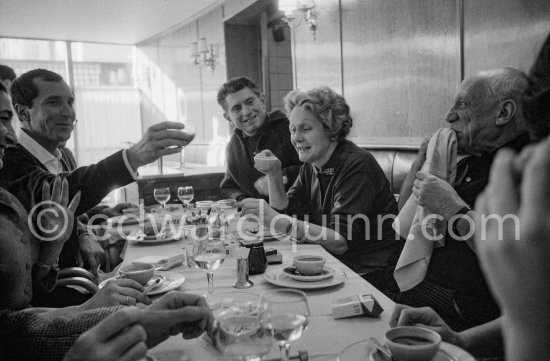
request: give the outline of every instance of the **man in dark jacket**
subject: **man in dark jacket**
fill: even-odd
[[[222,192],[231,198],[239,200],[249,197],[268,199],[267,177],[254,168],[254,156],[263,150],[268,149],[282,162],[283,173],[286,178],[285,184],[287,189],[293,184],[298,174],[301,164],[296,151],[290,141],[289,122],[285,115],[277,110],[270,113],[266,113],[264,95],[260,92],[255,83],[247,77],[239,77],[228,80],[218,91],[217,100],[224,111],[224,116],[236,128],[226,148],[227,171],[220,185]]]

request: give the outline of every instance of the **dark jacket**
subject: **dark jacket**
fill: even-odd
[[[258,140],[256,148],[251,150],[247,146],[247,137],[240,129],[236,129],[229,142],[226,149],[226,156],[227,170],[225,176],[220,185],[222,192],[229,197],[239,200],[246,197],[261,198],[265,198],[257,192],[254,186],[254,181],[265,175],[254,168],[254,159],[255,154],[263,150],[269,149],[282,163],[283,173],[288,178],[287,187],[293,184],[298,174],[301,164],[296,151],[290,140],[289,122],[285,115],[277,110],[268,114],[266,122],[259,131]]]

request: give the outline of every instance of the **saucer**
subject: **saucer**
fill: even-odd
[[[333,277],[334,273],[333,269],[325,266],[320,274],[312,275],[306,275],[302,274],[293,266],[287,267],[282,270],[291,278],[298,281],[307,282],[312,282],[319,281]]]
[[[359,360],[382,361],[390,361],[388,358],[371,345],[370,340],[364,340],[352,344],[348,346],[342,351],[338,357],[337,361],[355,361]],[[436,355],[431,361],[475,361],[475,358],[461,348],[445,342],[441,342],[441,346]]]
[[[268,282],[281,287],[308,290],[325,288],[329,287],[333,287],[346,281],[347,276],[345,272],[339,269],[333,269],[333,276],[319,281],[309,282],[299,281],[291,278],[284,270],[287,266],[281,266],[276,268],[268,267],[267,271],[264,274],[264,279]]]

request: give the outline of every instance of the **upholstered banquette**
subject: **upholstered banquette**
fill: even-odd
[[[194,187],[195,194],[194,201],[199,200],[218,200],[224,198],[219,189],[219,185],[223,177],[223,169],[217,168],[209,172],[206,168],[205,173],[188,175],[183,174],[165,175],[153,177],[147,177],[138,181],[139,191],[140,198],[144,199],[145,205],[151,205],[156,204],[153,195],[153,189],[161,187],[170,187],[172,195],[170,202],[177,202],[177,188],[186,185],[190,185]],[[364,146],[363,148],[371,152],[380,165],[389,181],[392,190],[395,194],[399,194],[403,182],[416,156],[418,150],[414,148],[394,147],[374,147]]]

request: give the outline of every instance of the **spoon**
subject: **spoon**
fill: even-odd
[[[386,356],[389,360],[393,360],[393,358],[389,350],[375,338],[370,336],[369,341],[372,345]]]

